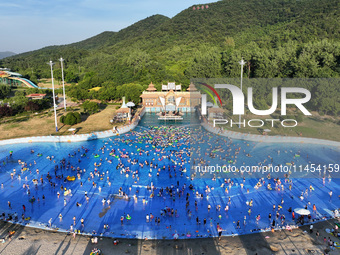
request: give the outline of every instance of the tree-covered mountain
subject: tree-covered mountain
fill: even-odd
[[[8,51],[4,51],[6,52],[0,52],[0,59],[1,59],[15,55],[16,53]]]
[[[151,16],[117,32],[104,32],[86,40],[68,45],[47,47],[40,50],[17,55],[0,61],[0,66],[7,67],[24,74],[32,80],[42,77],[49,77],[49,69],[45,63],[50,59],[55,61],[62,56],[65,60],[65,69],[66,79],[70,82],[79,82],[79,86],[72,86],[68,93],[79,99],[94,97],[108,100],[119,96],[124,92],[119,92],[124,84],[139,84],[143,87],[152,82],[159,85],[163,81],[175,81],[187,85],[190,78],[200,77],[204,78],[215,77],[238,77],[240,70],[238,62],[242,56],[247,62],[245,77],[340,77],[340,2],[336,0],[321,1],[314,0],[224,0],[208,4],[208,8],[192,9],[196,5],[184,10],[170,19],[160,15]],[[102,90],[89,92],[85,89],[101,86]],[[56,77],[61,75],[57,64],[55,68]]]
[[[75,43],[68,45],[81,49],[91,49],[104,48],[125,40],[129,40],[137,37],[143,34],[150,32],[163,23],[169,19],[168,17],[161,15],[154,15],[152,16],[137,22],[130,26],[121,30],[117,33],[115,32],[111,32],[107,31],[95,36],[80,42]]]

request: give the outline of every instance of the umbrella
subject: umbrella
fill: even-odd
[[[134,107],[136,105],[132,102],[129,102],[125,105],[129,107]]]
[[[297,208],[293,210],[295,211],[294,212],[301,215],[309,215],[310,213],[310,211],[306,209],[302,208]]]
[[[131,108],[129,107],[133,107],[136,105],[132,102],[129,102],[125,105],[128,106],[130,110],[129,114],[129,118],[131,121]]]
[[[207,102],[206,105],[208,107],[213,107],[215,105],[213,103],[209,102]]]

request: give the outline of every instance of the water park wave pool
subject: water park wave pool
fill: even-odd
[[[188,115],[187,121],[179,123],[168,123],[158,122],[153,114],[146,114],[135,130],[126,134],[104,139],[73,143],[41,143],[8,145],[0,147],[1,166],[0,171],[0,214],[4,213],[3,219],[35,227],[79,232],[83,234],[130,238],[146,238],[151,239],[209,237],[218,235],[217,224],[223,229],[223,235],[243,234],[283,227],[287,225],[296,225],[289,208],[307,207],[311,212],[311,221],[324,219],[332,216],[332,210],[339,208],[340,182],[336,175],[327,172],[325,178],[323,171],[304,171],[302,175],[277,180],[265,173],[257,174],[237,173],[209,174],[190,170],[191,166],[202,160],[212,165],[228,163],[240,170],[242,166],[277,165],[284,165],[288,163],[298,166],[339,164],[340,152],[339,148],[314,145],[296,144],[271,144],[233,140],[210,133],[198,127],[198,121]],[[314,212],[313,205],[318,209]]]

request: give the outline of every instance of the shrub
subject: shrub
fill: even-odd
[[[77,120],[73,113],[69,114],[67,114],[65,120],[64,119],[65,124],[69,125],[73,125],[77,123]]]
[[[81,122],[81,117],[79,113],[77,112],[70,112],[65,115],[67,116],[64,116],[64,115],[60,117],[60,122],[67,125],[74,125]]]
[[[77,123],[80,123],[81,121],[81,114],[80,116],[79,112],[74,112],[74,116],[76,117]]]
[[[305,117],[301,114],[298,114],[296,117],[296,121],[298,122],[302,122],[304,118]]]
[[[7,85],[0,85],[0,99],[3,99],[9,96],[11,92],[11,87]]]
[[[7,116],[11,116],[13,113],[12,108],[6,105],[2,106],[0,106],[0,118],[3,117]]]
[[[60,118],[60,122],[64,124],[65,118],[65,116],[63,114]]]
[[[291,115],[280,115],[279,117],[280,121],[282,121],[286,119],[295,119],[295,116]]]
[[[39,110],[39,104],[36,103],[32,101],[28,101],[24,109],[26,110],[24,111],[27,111],[34,112]]]
[[[99,108],[98,104],[96,102],[86,101],[82,104],[82,105],[84,109],[85,112],[91,114],[98,112]]]

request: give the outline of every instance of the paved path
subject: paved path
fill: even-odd
[[[63,233],[58,233],[6,223],[0,221],[0,238],[5,238],[8,231],[16,230],[11,240],[7,239],[5,243],[0,244],[0,255],[23,254],[31,255],[60,254],[70,254],[74,255],[83,254],[89,254],[94,247],[100,248],[105,255],[110,254],[120,255],[127,254],[135,255],[183,254],[200,255],[231,254],[244,255],[257,254],[266,255],[274,254],[278,255],[283,254],[322,254],[327,247],[322,240],[324,236],[338,242],[340,240],[326,233],[323,229],[332,228],[334,220],[314,224],[314,233],[309,235],[308,226],[297,229],[292,232],[284,231],[272,233],[255,234],[233,237],[223,237],[221,241],[212,238],[208,239],[172,240],[135,240],[119,239],[120,244],[113,246],[113,240],[109,238],[99,238],[98,244],[92,244],[89,237],[81,236],[74,237]],[[319,240],[316,240],[315,234],[316,230],[320,232]],[[339,249],[330,252],[331,255],[339,254]]]

